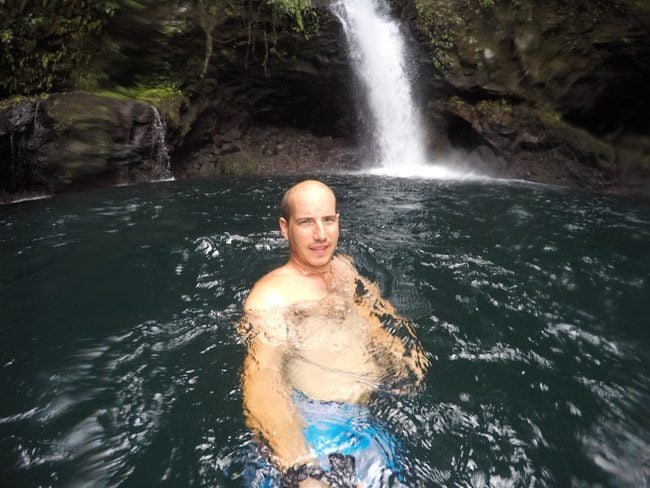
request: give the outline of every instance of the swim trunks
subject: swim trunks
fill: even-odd
[[[401,472],[396,453],[397,442],[372,415],[365,405],[315,401],[298,392],[294,392],[292,400],[304,424],[303,435],[313,454],[317,459],[318,467],[331,478],[338,473],[333,473],[340,466],[333,466],[334,462],[347,457],[353,457],[351,465],[354,472],[354,484],[361,483],[368,488],[395,486],[400,486]],[[282,486],[282,479],[271,475],[268,466],[258,465],[257,480],[251,486],[269,488]],[[354,486],[345,482],[332,486]]]

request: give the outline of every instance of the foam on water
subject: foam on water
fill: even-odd
[[[19,203],[23,202],[39,200],[51,198],[53,196],[44,194],[40,194],[38,195],[30,196],[26,196],[21,198],[17,198],[11,201],[10,203]]]
[[[366,174],[401,178],[415,178],[439,180],[487,180],[491,178],[475,173],[462,171],[454,169],[443,164],[432,164],[403,164],[399,166],[388,166],[372,167],[362,171]]]

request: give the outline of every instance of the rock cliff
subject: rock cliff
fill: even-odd
[[[475,165],[484,166],[501,175],[604,191],[650,195],[650,119],[646,115],[650,107],[650,85],[646,81],[650,75],[650,9],[647,2],[609,1],[573,1],[552,0],[544,3],[524,0],[417,0],[392,2],[396,12],[407,22],[417,50],[426,107],[442,150],[456,150]]]
[[[650,9],[646,2],[614,1],[450,0],[391,0],[391,5],[408,43],[414,68],[416,95],[426,117],[430,150],[436,158],[456,162],[486,173],[607,192],[650,196],[650,83]],[[215,33],[215,51],[205,77],[188,76],[182,87],[186,100],[161,111],[166,128],[164,145],[156,134],[156,115],[151,105],[138,101],[77,92],[50,95],[46,98],[15,100],[0,105],[0,193],[54,191],[164,177],[159,158],[162,148],[171,152],[171,170],[176,177],[240,174],[307,173],[357,167],[366,123],[358,114],[358,88],[345,51],[340,24],[324,2],[315,2],[299,33],[286,18],[253,34],[241,29],[241,21],[224,22]],[[190,44],[175,49],[192,49]]]

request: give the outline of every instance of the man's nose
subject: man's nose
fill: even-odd
[[[325,238],[325,234],[324,227],[322,221],[318,221],[317,220],[314,228],[314,239],[317,240],[324,240]]]

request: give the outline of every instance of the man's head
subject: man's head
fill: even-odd
[[[319,272],[328,267],[337,245],[339,233],[339,216],[336,210],[336,198],[333,192],[327,185],[315,180],[305,180],[291,187],[283,197],[281,207],[281,215],[279,222],[282,235],[288,241],[290,250],[290,260],[304,270]]]

